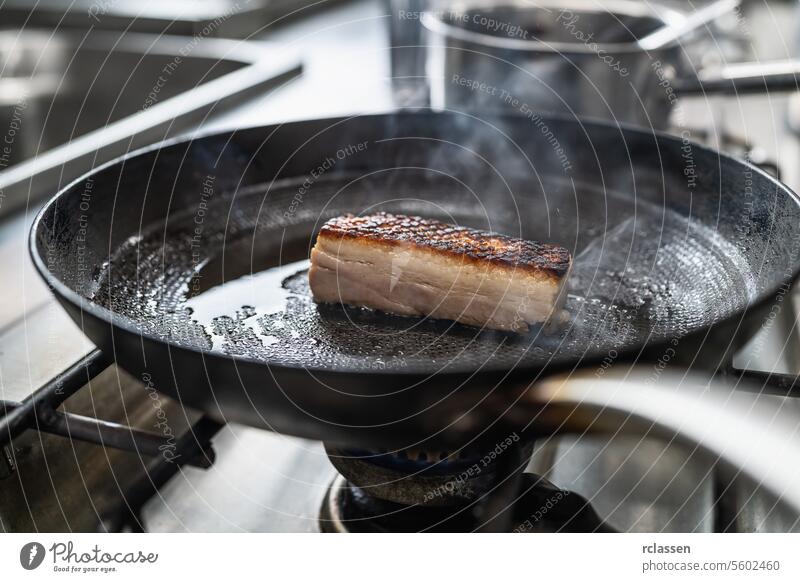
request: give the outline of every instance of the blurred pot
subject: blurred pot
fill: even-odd
[[[737,0],[720,0],[688,16],[661,6],[627,0],[613,0],[600,6],[589,0],[544,0],[534,5],[527,2],[487,3],[467,3],[449,11],[427,12],[422,15],[427,51],[426,68],[429,82],[431,106],[439,108],[504,107],[518,110],[523,114],[530,110],[553,112],[576,116],[607,119],[659,128],[666,127],[676,98],[671,81],[687,76],[688,64],[683,56],[684,51],[702,37],[697,31],[712,19],[730,11],[738,4]]]

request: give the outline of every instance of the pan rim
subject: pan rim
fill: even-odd
[[[393,108],[362,114],[316,118],[312,117],[269,124],[257,124],[234,128],[211,129],[164,140],[126,153],[99,166],[71,181],[50,198],[39,210],[32,223],[28,238],[28,250],[37,272],[57,299],[68,302],[82,313],[86,313],[111,327],[172,349],[189,352],[203,358],[210,358],[239,364],[265,366],[276,371],[305,372],[321,376],[356,375],[364,379],[394,377],[405,378],[411,381],[436,377],[459,378],[496,378],[511,379],[523,375],[534,376],[559,372],[569,368],[579,369],[603,361],[604,352],[589,352],[580,358],[554,355],[549,361],[534,363],[515,363],[512,367],[469,370],[438,371],[434,373],[396,369],[340,370],[322,366],[290,364],[266,361],[247,356],[231,355],[169,341],[143,331],[123,318],[117,313],[90,300],[70,288],[51,272],[37,246],[37,237],[45,216],[58,201],[66,196],[78,185],[107,169],[162,149],[214,137],[261,129],[267,130],[297,123],[339,123],[355,119],[384,118],[388,116],[423,115],[464,115],[482,122],[486,117],[516,119],[517,115],[501,111],[480,111],[437,109],[426,107]],[[800,258],[791,271],[777,284],[762,292],[746,306],[711,324],[703,326],[684,335],[657,339],[617,350],[621,361],[626,361],[646,350],[668,348],[676,337],[683,339],[706,333],[717,326],[742,319],[744,313],[767,305],[785,285],[792,285],[800,276]],[[658,129],[641,127],[633,124],[552,113],[542,113],[542,119],[598,127],[655,138],[659,141],[683,143],[683,138]],[[790,197],[800,210],[800,196],[784,183],[752,163],[691,140],[692,147],[754,172]]]

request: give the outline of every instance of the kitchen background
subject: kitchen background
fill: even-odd
[[[94,349],[54,300],[32,268],[26,247],[30,224],[44,198],[82,172],[132,148],[175,135],[290,120],[385,111],[396,106],[425,106],[431,93],[424,75],[424,53],[391,47],[425,42],[419,20],[398,15],[418,11],[424,2],[226,0],[139,2],[120,0],[74,1],[65,12],[64,2],[8,0],[0,9],[0,130],[12,143],[0,159],[0,400],[19,403],[41,387],[60,380],[67,369]],[[146,455],[35,430],[22,431],[0,455],[0,531],[130,529],[153,531],[317,531],[320,502],[335,473],[321,444],[236,425],[225,425],[213,439],[215,462],[208,468],[184,466],[163,477],[160,489],[131,495],[154,461]],[[733,487],[723,487],[708,459],[679,444],[629,438],[563,437],[536,448],[529,469],[591,500],[596,512],[617,529],[635,531],[782,531],[799,526],[753,483],[738,478]],[[800,190],[800,95],[768,93],[742,96],[682,98],[672,131],[691,127],[693,138],[764,164],[796,191]],[[790,59],[800,38],[800,17],[795,3],[750,1],[713,22],[711,35],[694,50],[695,66],[711,68],[725,62]],[[201,419],[112,364],[66,402],[62,410],[150,431],[165,419],[176,438]],[[795,295],[739,358],[751,368],[800,374]],[[670,2],[674,11],[695,12],[699,3]],[[729,520],[720,518],[713,508],[724,507]]]

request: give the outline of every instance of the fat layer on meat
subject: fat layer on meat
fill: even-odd
[[[342,303],[411,316],[426,316],[457,321],[469,325],[516,332],[526,332],[531,324],[552,323],[560,319],[565,292],[564,287],[571,265],[571,257],[566,249],[553,245],[521,240],[417,217],[381,213],[368,216],[345,216],[333,219],[323,226],[311,254],[310,284],[314,300],[320,303]]]

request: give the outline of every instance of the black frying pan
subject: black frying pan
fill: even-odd
[[[125,157],[71,184],[45,206],[32,229],[31,250],[37,268],[86,335],[131,373],[150,376],[156,388],[214,416],[315,439],[369,446],[443,446],[523,428],[532,419],[514,413],[516,403],[542,374],[610,363],[622,359],[686,365],[698,357],[716,367],[762,322],[769,303],[797,274],[800,207],[793,193],[759,169],[685,140],[617,126],[563,119],[417,112],[310,121],[220,133],[189,141],[169,142]],[[309,295],[305,263],[319,226],[332,216],[378,210],[416,214],[567,246],[575,256],[567,305],[571,318],[560,333],[508,334],[427,319],[412,319],[338,306],[315,306]]]

